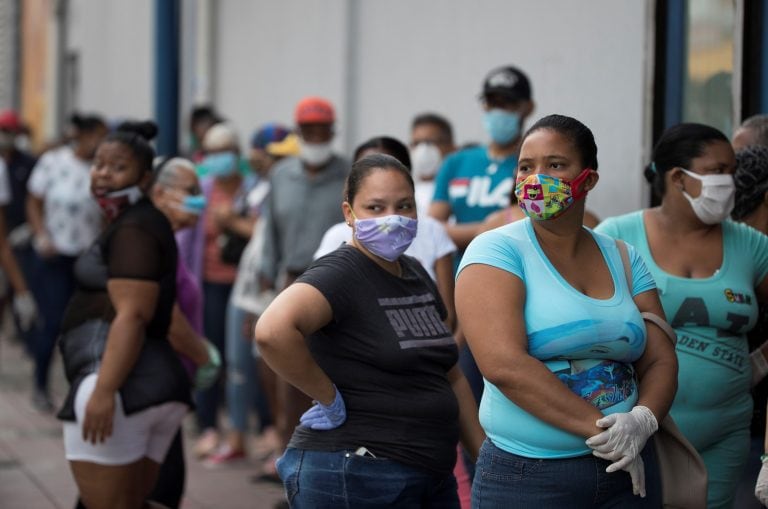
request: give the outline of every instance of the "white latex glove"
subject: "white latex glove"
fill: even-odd
[[[645,477],[644,462],[641,456],[639,454],[634,460],[630,462],[628,466],[622,469],[629,473],[632,481],[633,493],[634,495],[638,495],[643,498],[646,496],[645,483]]]
[[[610,473],[627,467],[641,452],[647,440],[658,428],[658,424],[654,414],[645,406],[635,406],[629,413],[617,413],[605,416],[596,422],[597,427],[607,428],[605,431],[587,439],[586,444],[593,449],[593,454],[598,457],[615,462],[607,467],[606,472]]]
[[[12,306],[14,313],[18,318],[20,327],[24,332],[31,328],[38,316],[38,308],[31,292],[28,291],[14,295]]]
[[[53,242],[48,234],[38,234],[33,237],[32,241],[32,245],[38,255],[44,258],[52,257],[56,254],[56,250],[53,244]]]
[[[32,241],[33,233],[28,223],[23,223],[10,231],[8,235],[8,240],[12,247],[16,248],[28,245]]]
[[[763,463],[756,483],[755,490],[755,495],[760,502],[764,505],[768,505],[768,463]]]

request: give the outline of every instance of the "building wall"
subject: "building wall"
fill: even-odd
[[[458,143],[487,141],[477,98],[484,74],[497,65],[515,64],[530,74],[536,108],[527,125],[549,113],[563,113],[580,119],[594,131],[599,150],[601,180],[587,205],[604,217],[642,207],[644,192],[641,169],[646,159],[646,109],[651,105],[646,93],[649,26],[651,1],[617,0],[593,0],[589,2],[520,0],[485,0],[481,3],[460,0],[390,0],[386,2],[358,2],[354,0],[295,1],[269,0],[230,0],[218,3],[215,103],[247,135],[261,123],[272,120],[291,122],[293,105],[304,95],[316,94],[328,97],[339,107],[337,147],[348,155],[356,144],[373,135],[388,134],[407,141],[409,122],[414,114],[429,110],[444,114],[453,122]]]
[[[150,118],[154,111],[153,99],[154,33],[154,0],[107,1],[99,0],[70,0],[69,15],[68,46],[67,51],[77,55],[78,69],[73,107],[85,112],[99,112],[110,118],[124,117],[141,118]]]
[[[481,3],[464,0],[390,0],[383,2],[348,0],[182,0],[185,26],[184,46],[201,41],[200,27],[211,26],[210,62],[183,49],[182,129],[186,124],[186,114],[196,98],[211,97],[217,108],[239,128],[243,143],[257,126],[269,121],[291,122],[294,104],[305,95],[322,95],[337,105],[337,148],[347,155],[356,144],[373,135],[390,134],[406,141],[411,116],[429,110],[444,114],[453,122],[458,143],[486,141],[477,95],[484,75],[495,66],[514,63],[526,71],[532,80],[536,109],[527,124],[552,112],[575,116],[593,129],[599,148],[601,182],[589,200],[589,207],[604,217],[642,207],[645,188],[640,171],[647,157],[650,106],[648,60],[654,58],[649,46],[653,0],[592,0],[586,3],[569,0],[485,0]],[[118,1],[71,0],[70,49],[79,52],[80,74],[78,108],[101,111],[110,116],[148,116],[152,114],[152,42],[153,0]],[[212,11],[205,20],[188,12],[202,6]],[[198,77],[189,62],[211,74]]]
[[[16,0],[0,0],[0,110],[8,108],[17,108],[17,93],[18,78],[17,57],[18,17]]]

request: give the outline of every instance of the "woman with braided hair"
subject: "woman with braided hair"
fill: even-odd
[[[737,164],[737,169],[734,175],[734,181],[736,188],[735,206],[731,216],[735,220],[743,222],[764,233],[768,234],[768,146],[747,146],[736,154]]]
[[[734,180],[736,191],[735,203],[731,218],[749,225],[763,233],[768,235],[768,147],[753,145],[748,146],[736,153],[737,168],[734,174]],[[767,450],[763,444],[766,426],[766,403],[768,399],[768,382],[756,383],[761,376],[760,369],[755,369],[753,373],[753,385],[752,396],[754,400],[754,408],[751,425],[752,446],[746,478],[740,485],[739,497],[742,497],[742,485],[753,483],[757,474],[757,457]],[[748,335],[750,351],[755,358],[760,359],[759,355],[761,347],[768,337],[768,308],[760,304],[757,325]],[[762,504],[768,503],[768,466],[764,463],[760,469],[755,488],[755,494]],[[766,455],[760,458],[765,461]]]

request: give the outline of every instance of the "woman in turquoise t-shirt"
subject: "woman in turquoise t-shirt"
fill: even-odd
[[[665,312],[678,337],[676,350],[679,364],[678,392],[670,412],[680,429],[701,454],[708,471],[708,508],[727,508],[732,506],[735,492],[749,452],[749,428],[752,411],[750,359],[746,334],[754,327],[758,313],[758,301],[765,301],[768,295],[768,237],[748,226],[727,220],[734,205],[733,175],[736,165],[735,156],[728,139],[716,129],[698,124],[681,124],[666,130],[654,149],[653,161],[645,172],[661,199],[661,206],[609,219],[599,225],[598,231],[632,244],[644,259],[656,282]]]
[[[659,507],[661,503],[660,481],[653,448],[645,444],[667,412],[675,392],[676,362],[671,342],[656,325],[646,327],[640,311],[664,316],[655,286],[641,258],[629,247],[628,254],[633,292],[629,285],[617,242],[582,226],[586,194],[598,183],[596,148],[591,130],[575,119],[553,114],[540,120],[527,132],[522,145],[515,193],[528,218],[479,235],[469,246],[460,265],[456,288],[457,313],[486,384],[480,407],[480,420],[488,438],[481,449],[473,485],[473,507],[493,508],[606,507]]]

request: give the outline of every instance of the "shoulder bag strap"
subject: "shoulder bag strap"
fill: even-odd
[[[671,342],[675,345],[677,340],[676,334],[673,328],[663,319],[657,314],[649,312],[640,312],[643,319],[652,323],[659,327],[669,338]],[[628,250],[626,245],[623,241],[616,239],[616,244],[620,254],[624,268],[625,275],[630,293],[632,293],[633,285],[631,266],[629,262]]]

